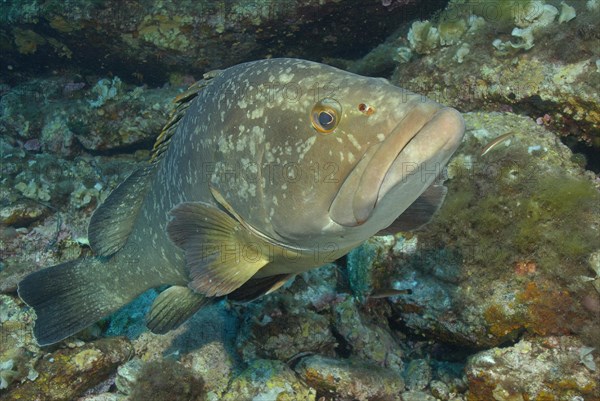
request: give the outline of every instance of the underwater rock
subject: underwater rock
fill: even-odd
[[[172,88],[160,89],[152,89],[137,87],[132,89],[128,88],[116,77],[111,81],[102,78],[90,92],[87,106],[81,104],[77,114],[69,115],[69,125],[72,129],[77,139],[85,149],[93,151],[104,151],[135,147],[150,148],[155,139],[160,133],[171,111],[174,107],[172,100],[177,94],[177,90]]]
[[[421,391],[410,391],[402,393],[402,401],[436,401],[436,398],[429,394]]]
[[[241,323],[235,346],[245,362],[258,358],[278,359],[284,361],[288,361],[309,353],[318,353],[333,356],[337,341],[331,330],[331,309],[342,299],[337,293],[337,267],[331,264],[305,272],[290,281],[277,291],[251,303],[236,307]]]
[[[105,393],[101,394],[97,394],[79,398],[77,401],[128,401],[126,396],[120,394],[112,393]]]
[[[161,360],[147,362],[141,368],[127,400],[131,401],[206,401],[206,395],[202,378],[196,375],[177,361],[169,358]]]
[[[431,394],[438,399],[445,401],[449,399],[450,397],[450,390],[448,386],[442,381],[438,380],[434,380],[429,383]]]
[[[35,379],[26,381],[12,386],[2,399],[7,401],[18,400],[33,400],[42,398],[48,401],[70,401],[82,394],[87,389],[94,386],[109,377],[116,369],[118,365],[125,362],[134,353],[129,341],[125,338],[115,337],[100,340],[86,344],[80,347],[69,349],[60,349],[45,356],[36,363],[35,368],[39,375]]]
[[[69,159],[47,153],[25,154],[21,157],[15,151],[4,155],[0,168],[7,173],[0,184],[0,220],[0,240],[2,248],[2,262],[4,266],[0,271],[0,292],[16,292],[16,284],[28,273],[89,254],[90,250],[87,244],[87,228],[90,216],[96,206],[106,198],[113,188],[123,181],[135,167],[138,155],[121,155],[117,157],[85,156]],[[28,224],[28,219],[36,219]]]
[[[48,213],[48,208],[41,204],[25,200],[20,203],[10,205],[0,208],[0,225],[19,227],[24,227],[44,217]]]
[[[600,151],[600,81],[595,65],[600,50],[598,46],[600,9],[587,10],[583,1],[565,1],[561,3],[561,17],[557,19],[558,9],[542,1],[509,1],[490,4],[452,0],[447,9],[429,23],[441,31],[446,19],[455,25],[466,21],[468,31],[445,47],[428,46],[409,62],[397,65],[391,82],[464,111],[475,110],[504,110],[511,107],[515,112],[536,118],[547,114],[550,118],[546,123],[563,136],[571,136]],[[408,39],[414,36],[414,28],[405,33]]]
[[[417,391],[422,390],[429,386],[432,378],[432,371],[428,361],[424,359],[417,359],[409,361],[405,368],[404,375],[406,386],[409,390]]]
[[[404,383],[401,375],[393,369],[387,369],[380,366],[355,359],[336,359],[319,356],[311,356],[301,360],[294,370],[311,386],[317,389],[317,395],[327,398],[331,397],[337,401],[395,401],[399,399],[399,394],[404,388]]]
[[[219,401],[227,389],[229,382],[238,368],[237,362],[232,354],[233,350],[228,348],[227,345],[220,341],[212,341],[203,345],[197,349],[191,351],[181,356],[181,363],[190,369],[194,374],[203,378],[205,391],[206,391],[208,400],[215,399]]]
[[[361,49],[367,50],[390,34],[407,12],[432,12],[439,8],[438,4],[425,4],[412,1],[395,2],[394,7],[388,7],[377,1],[350,0],[343,2],[332,0],[298,2],[274,0],[250,1],[203,1],[189,2],[153,0],[142,4],[138,2],[113,0],[101,2],[78,0],[68,3],[53,0],[49,2],[0,3],[0,33],[4,43],[0,59],[3,65],[11,65],[14,70],[38,70],[42,65],[51,70],[66,66],[100,66],[107,71],[121,70],[127,80],[148,80],[162,84],[170,74],[192,74],[200,77],[203,72],[253,59],[264,58],[274,55],[318,59]],[[351,34],[359,28],[361,35]]]
[[[82,87],[74,93],[65,94],[65,90],[70,84],[67,77],[53,77],[44,79],[32,79],[10,88],[2,100],[3,106],[0,110],[0,126],[8,137],[24,142],[23,149],[28,151],[21,158],[42,151],[45,155],[50,154],[71,158],[81,152],[82,148],[92,151],[125,150],[132,152],[138,147],[148,150],[163,127],[174,105],[172,100],[179,92],[178,87],[150,88],[125,84],[117,76],[111,79],[103,78],[94,83],[91,77],[89,83],[82,82]],[[2,143],[8,154],[18,155],[10,144]],[[31,149],[30,143],[37,143],[38,149]],[[24,180],[25,186],[30,183]]]
[[[235,372],[240,370],[239,362],[234,345],[237,334],[237,323],[233,315],[224,303],[217,303],[202,309],[178,328],[162,335],[144,331],[132,341],[136,357],[144,362],[159,361],[175,358],[179,359],[179,364],[194,376],[202,378],[204,392],[208,400],[220,400]],[[121,392],[126,393],[134,386],[137,379],[136,373],[141,369],[137,362],[131,362],[120,367],[116,382]],[[145,321],[142,316],[141,322]]]
[[[334,319],[335,330],[345,341],[352,355],[363,360],[370,361],[379,366],[382,366],[401,373],[403,369],[403,364],[402,360],[403,352],[395,338],[393,337],[386,324],[382,325],[377,323],[379,316],[367,316],[359,310],[354,299],[350,297],[335,306]]]
[[[337,284],[339,272],[339,267],[332,263],[304,272],[286,284],[272,296],[278,296],[285,308],[293,313],[303,313],[308,307],[317,312],[329,311],[338,302],[342,300],[337,291]]]
[[[428,54],[438,47],[440,40],[440,35],[438,29],[432,25],[429,21],[415,21],[412,25],[407,35],[407,38],[410,44],[412,50],[419,54]]]
[[[372,260],[367,279],[373,288],[411,289],[412,293],[388,298],[393,311],[391,323],[441,342],[476,348],[494,346],[518,338],[525,332],[542,336],[580,333],[585,343],[598,347],[598,339],[593,333],[600,331],[600,325],[592,299],[598,295],[591,279],[591,255],[598,250],[598,230],[600,226],[600,195],[594,175],[581,169],[572,159],[572,153],[549,132],[530,119],[507,113],[479,113],[464,115],[468,129],[464,141],[447,168],[449,192],[445,203],[430,223],[409,237],[396,236],[396,245],[380,245],[383,255]],[[494,144],[493,139],[507,133],[512,133]]]
[[[240,328],[240,335],[237,341],[237,347],[242,355],[243,359],[247,361],[260,358],[287,361],[297,356],[307,353],[314,353],[333,354],[333,350],[336,344],[336,340],[331,331],[329,318],[311,311],[298,314],[291,313],[275,308],[262,310],[262,319],[252,314],[245,315],[246,322]]]
[[[130,394],[132,390],[135,385],[136,380],[143,366],[143,362],[137,357],[130,360],[126,363],[118,367],[116,376],[115,380],[115,384],[118,390],[122,393],[126,395]]]
[[[498,401],[519,400],[593,400],[600,398],[600,372],[583,363],[581,350],[586,348],[577,338],[567,336],[525,339],[510,347],[489,349],[470,357],[466,370],[469,387],[469,401],[488,401],[493,399]],[[593,359],[598,360],[597,353]]]
[[[227,391],[219,401],[245,401],[266,400],[289,401],[303,400],[304,401],[316,401],[316,392],[296,376],[292,370],[284,362],[269,360],[255,360],[240,374],[233,378]]]
[[[35,369],[35,365],[42,353],[32,337],[31,330],[33,323],[34,315],[18,300],[8,295],[0,295],[0,391],[6,391],[18,383],[36,379],[39,374]]]

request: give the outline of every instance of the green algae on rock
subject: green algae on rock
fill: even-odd
[[[585,306],[596,293],[591,281],[582,277],[590,274],[590,255],[597,251],[600,197],[594,175],[571,161],[571,152],[549,132],[528,118],[499,113],[466,114],[468,130],[463,144],[447,167],[449,194],[445,203],[430,224],[415,233],[412,247],[397,235],[398,246],[381,246],[383,256],[374,259],[369,270],[369,284],[377,288],[411,288],[413,293],[390,298],[395,318],[410,329],[441,341],[472,347],[494,346],[519,337],[524,331],[538,335],[586,333],[600,330],[593,306]],[[481,152],[492,139],[508,132],[515,134],[482,156]],[[592,335],[585,334],[584,343],[597,344]]]

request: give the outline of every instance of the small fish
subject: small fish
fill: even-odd
[[[96,256],[68,262],[33,273],[19,282],[18,295],[37,312],[34,334],[40,346],[56,343],[119,309],[150,288],[169,285],[155,300],[147,317],[147,325],[154,333],[164,333],[177,327],[208,302],[225,297],[235,301],[248,301],[276,290],[294,275],[335,260],[387,227],[417,226],[424,223],[442,202],[444,193],[434,181],[462,140],[465,125],[459,112],[392,85],[387,80],[359,76],[322,64],[296,59],[269,59],[242,64],[210,74],[177,98],[178,108],[157,140],[150,161],[120,184],[93,214],[88,229],[89,243]]]
[[[408,295],[412,294],[413,291],[410,289],[395,289],[391,288],[389,289],[381,289],[376,291],[369,295],[369,298],[374,299],[388,298],[401,295]]]
[[[486,145],[485,145],[480,154],[480,158],[488,153],[494,148],[501,143],[507,140],[515,134],[515,132],[509,132],[504,134],[497,137],[490,142]]]

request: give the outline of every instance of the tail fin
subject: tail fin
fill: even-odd
[[[135,297],[138,292],[127,294],[117,291],[106,282],[106,278],[111,266],[97,258],[87,258],[73,261],[47,268],[29,275],[18,284],[18,294],[24,302],[35,310],[37,317],[34,329],[34,334],[38,342],[42,346],[55,343],[83,329],[115,311]],[[144,290],[140,289],[139,294]]]

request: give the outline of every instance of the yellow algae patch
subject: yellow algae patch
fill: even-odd
[[[142,39],[155,45],[160,48],[170,49],[180,51],[189,50],[192,46],[184,32],[192,22],[192,18],[188,17],[176,16],[172,17],[164,15],[146,16],[138,28],[138,34]]]
[[[18,49],[19,53],[24,54],[32,54],[36,52],[38,46],[46,43],[46,40],[41,36],[33,31],[28,29],[14,28],[13,33],[15,43]]]
[[[97,361],[103,355],[100,351],[96,349],[88,349],[80,352],[73,357],[73,362],[78,369],[79,370],[86,370],[90,369],[93,365],[93,363]]]
[[[60,32],[65,33],[74,32],[72,31],[78,30],[82,28],[82,24],[78,21],[72,21],[74,20],[69,21],[61,16],[55,16],[49,20],[49,23],[52,28]]]

